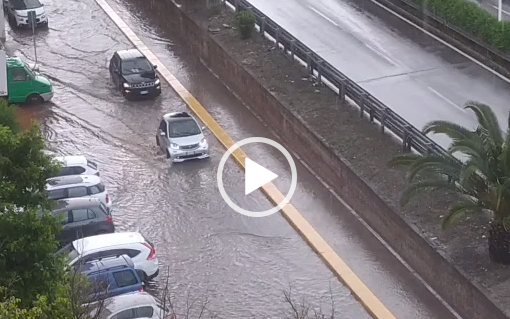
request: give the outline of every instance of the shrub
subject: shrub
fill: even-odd
[[[256,19],[256,17],[254,13],[247,11],[241,11],[236,13],[234,17],[235,21],[235,24],[241,35],[242,39],[246,39],[250,38],[252,34],[255,27]]]
[[[510,53],[510,22],[507,21],[499,22],[496,17],[474,3],[463,0],[410,0],[418,5],[422,6],[423,9],[428,11],[445,20],[452,25],[472,35],[486,43],[506,53]]]

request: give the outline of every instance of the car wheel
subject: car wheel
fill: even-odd
[[[169,159],[171,158],[170,154],[168,150],[166,150],[166,158]]]
[[[35,105],[40,104],[44,102],[43,98],[38,94],[31,94],[27,97],[26,104],[33,105]]]
[[[160,143],[159,138],[160,137],[156,136],[156,145],[159,146],[160,146]]]

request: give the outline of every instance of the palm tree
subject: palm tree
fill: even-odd
[[[488,240],[490,260],[503,264],[510,264],[510,113],[508,118],[507,131],[503,131],[493,110],[487,105],[475,102],[468,102],[465,107],[475,113],[478,123],[478,128],[471,130],[452,122],[439,120],[428,123],[423,129],[423,133],[446,134],[452,141],[447,151],[449,155],[444,156],[435,154],[422,155],[416,154],[405,154],[394,157],[390,162],[391,167],[408,167],[408,180],[410,184],[401,196],[401,205],[405,205],[416,195],[437,190],[452,191],[460,195],[458,201],[452,205],[442,221],[443,230],[451,228],[471,214],[484,213],[489,213],[491,217]],[[460,161],[451,156],[456,153],[460,153],[466,156],[466,161]]]

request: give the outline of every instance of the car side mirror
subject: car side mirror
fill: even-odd
[[[202,126],[202,129],[203,131],[206,130],[206,126]]]
[[[152,67],[156,70],[157,69],[157,65],[155,65]]]
[[[160,132],[160,136],[166,136],[166,133],[164,132]]]

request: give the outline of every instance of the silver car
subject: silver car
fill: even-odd
[[[164,115],[160,122],[156,136],[156,143],[172,162],[181,162],[193,159],[204,159],[210,156],[208,143],[203,133],[204,127],[200,127],[196,119],[186,112],[175,112]]]
[[[167,307],[164,306],[162,302],[149,294],[145,292],[138,292],[136,293],[130,293],[117,296],[111,298],[106,301],[102,309],[93,309],[91,312],[91,317],[97,317],[97,310],[101,311],[99,318],[104,319],[142,318],[149,319],[173,319],[175,318]]]

